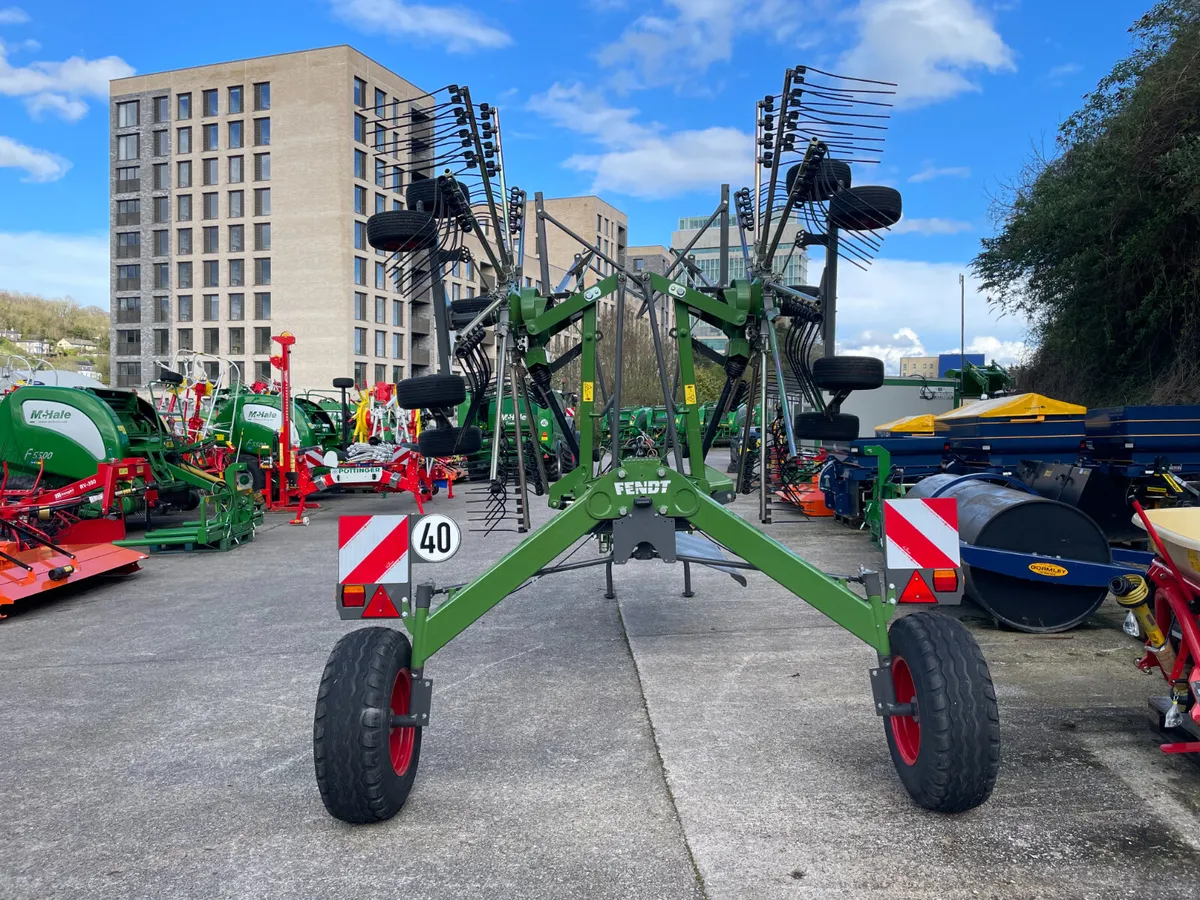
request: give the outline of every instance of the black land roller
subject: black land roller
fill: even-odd
[[[1028,563],[1010,558],[995,568],[1005,572],[964,564],[966,595],[999,621],[1015,629],[1031,633],[1063,632],[1083,622],[1101,605],[1109,587],[1056,583],[1053,577],[1036,579],[1012,575],[1034,565],[1066,572],[1071,560],[1112,564],[1111,550],[1103,531],[1087,514],[1072,506],[1011,487],[982,480],[965,480],[960,476],[941,474],[923,479],[905,495],[912,498],[953,497],[958,501],[959,539],[972,546],[1028,555]],[[1059,557],[1065,565],[1059,567],[1045,557]]]

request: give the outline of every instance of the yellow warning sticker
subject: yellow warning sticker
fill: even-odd
[[[696,388],[694,384],[688,384],[684,386],[685,400],[685,404],[693,405],[697,403],[696,392]]]
[[[594,395],[594,382],[583,382],[582,398],[583,402],[592,402]]]

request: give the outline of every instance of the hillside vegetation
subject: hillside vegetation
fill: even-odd
[[[1117,64],[1059,129],[1054,157],[1034,157],[993,209],[1000,233],[986,240],[973,265],[991,302],[1003,311],[1027,318],[1036,348],[1020,375],[1021,387],[1093,406],[1145,402],[1200,403],[1200,186],[1200,0],[1162,0],[1133,25],[1135,52]]]
[[[82,306],[69,297],[52,299],[36,295],[0,290],[0,330],[18,331],[24,339],[41,338],[53,343],[63,338],[92,341],[98,346],[97,353],[81,354],[78,358],[92,361],[106,382],[109,374],[109,315],[107,311],[93,306]],[[60,369],[75,369],[78,361],[73,357],[57,356],[49,360],[54,367]],[[0,339],[0,354],[29,355],[6,340]]]

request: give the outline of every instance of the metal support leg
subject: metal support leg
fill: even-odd
[[[767,353],[765,349],[759,355],[758,371],[759,377],[759,396],[762,413],[762,421],[760,425],[760,443],[759,450],[760,472],[760,521],[764,524],[771,524],[771,510],[769,497],[770,485],[767,445],[767,424],[768,420],[767,403]]]
[[[605,599],[614,599],[616,598],[613,580],[613,564],[610,560],[605,566],[606,588]]]
[[[515,367],[509,371],[509,384],[512,401],[516,448],[516,455],[520,501],[518,528],[518,533],[527,533],[530,529],[529,502],[527,481],[524,457],[523,434],[521,426],[521,410],[516,383]],[[498,397],[498,409],[502,404],[502,392]]]
[[[684,589],[682,596],[685,598],[691,598],[695,596],[692,589],[691,578],[691,567],[689,561],[683,561]]]

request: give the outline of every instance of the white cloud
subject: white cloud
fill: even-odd
[[[33,232],[19,233],[0,233],[0,289],[38,294],[51,297],[72,296],[82,304],[109,308],[109,240],[106,234],[92,235],[68,235]]]
[[[1052,67],[1047,74],[1048,78],[1054,80],[1070,75],[1078,73],[1082,70],[1082,66],[1077,63],[1067,63]]]
[[[727,181],[734,182],[747,178],[747,160],[752,158],[752,136],[736,129],[715,127],[701,130],[665,132],[657,124],[643,125],[636,121],[637,109],[610,107],[603,96],[578,84],[566,86],[555,83],[547,92],[530,98],[528,108],[550,120],[554,124],[592,138],[603,150],[595,154],[574,154],[563,163],[569,169],[593,173],[592,192],[610,191],[646,199],[663,198]]]
[[[918,172],[909,177],[908,182],[913,183],[920,183],[946,177],[967,178],[971,177],[971,169],[967,167],[937,167],[930,163],[926,163],[924,167]]]
[[[898,223],[890,228],[888,234],[919,234],[924,236],[939,235],[952,235],[973,230],[973,226],[970,222],[933,217],[935,218],[904,218]]]
[[[972,0],[863,0],[851,16],[859,24],[858,44],[841,57],[838,70],[860,77],[880,78],[898,83],[897,105],[912,108],[980,89],[970,76],[981,70],[997,73],[1015,70],[1014,52],[1005,43],[989,18]]]
[[[7,137],[0,136],[0,168],[21,168],[28,174],[22,181],[33,182],[44,182],[55,181],[62,177],[71,166],[69,161],[50,152],[30,147]]]
[[[512,43],[512,38],[505,30],[484,23],[477,12],[456,6],[438,6],[392,0],[330,0],[335,15],[361,31],[372,33],[380,31],[393,36],[426,38],[436,45],[442,45],[449,52],[465,53],[477,50],[502,48]]]
[[[77,121],[87,110],[83,97],[107,98],[111,79],[128,77],[136,71],[120,58],[113,56],[90,60],[75,56],[61,62],[34,62],[26,66],[13,66],[7,59],[8,48],[0,41],[0,95],[25,98],[26,105],[35,116],[46,110],[54,111],[68,121]]]
[[[0,24],[22,24],[30,21],[30,17],[23,9],[16,7],[8,7],[4,8],[0,8]]]

